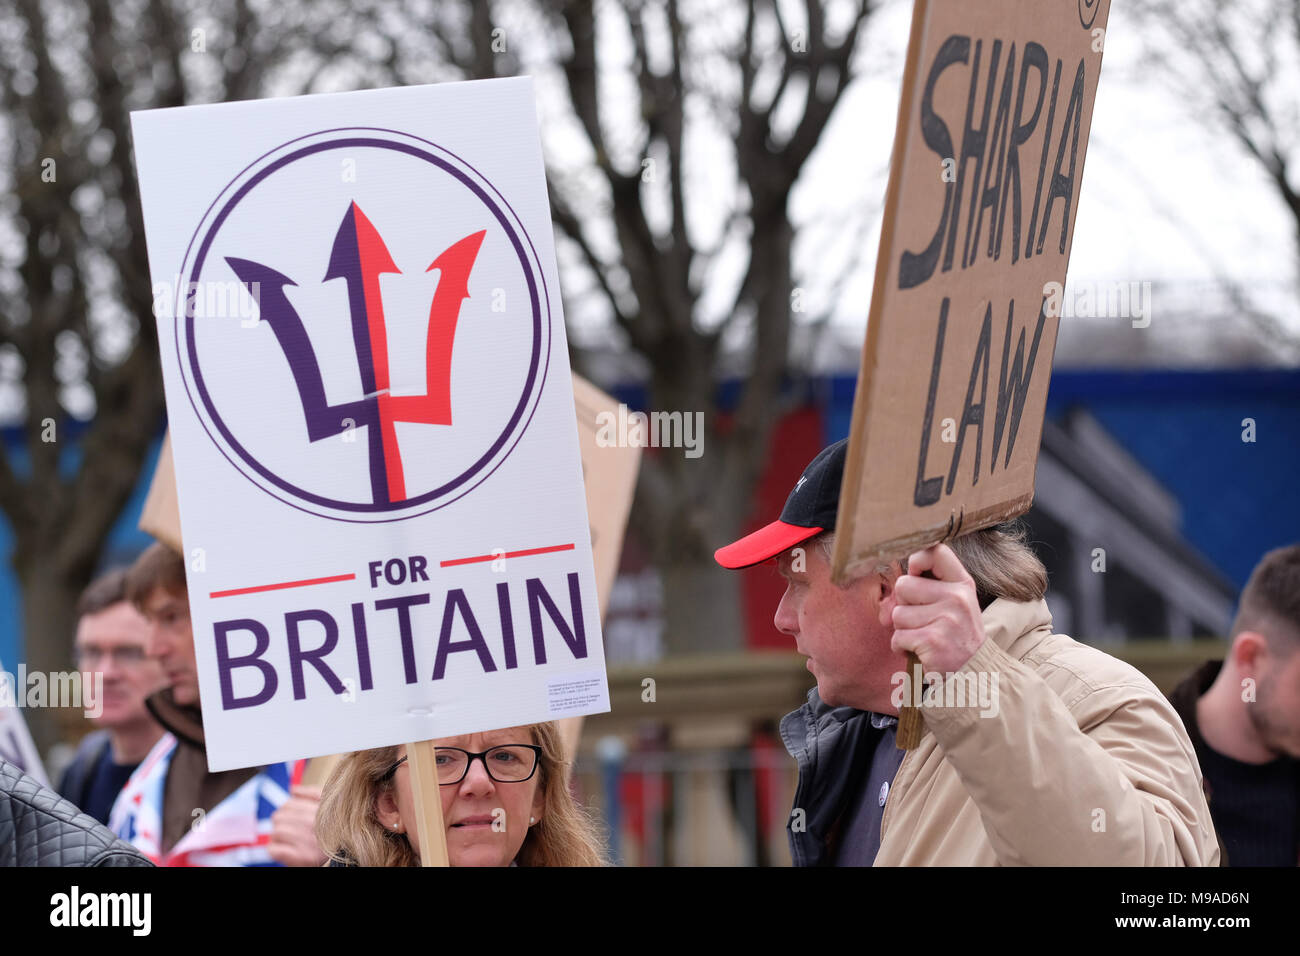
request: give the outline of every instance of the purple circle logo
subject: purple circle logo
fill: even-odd
[[[257,159],[230,182],[206,212],[187,249],[174,313],[177,354],[187,395],[210,439],[239,471],[269,494],[294,507],[340,521],[398,521],[441,508],[467,494],[494,472],[519,442],[536,409],[550,360],[551,314],[545,280],[535,248],[521,221],[495,187],[464,161],[431,142],[388,129],[330,129],[287,142]]]

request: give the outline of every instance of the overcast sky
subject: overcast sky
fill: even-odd
[[[1257,164],[1153,71],[1142,71],[1145,36],[1121,1],[1112,6],[1069,267],[1069,283],[1169,282],[1154,293],[1150,311],[1156,331],[1182,336],[1183,328],[1169,328],[1186,307],[1205,301],[1197,289],[1221,275],[1241,283],[1257,304],[1276,315],[1300,342],[1300,285],[1294,223]],[[849,87],[797,185],[790,204],[799,235],[795,248],[796,277],[805,288],[808,315],[830,312],[839,350],[850,354],[862,340],[869,308],[879,230],[912,5],[911,0],[885,0],[862,38],[864,74]],[[688,217],[697,240],[722,222],[736,183],[728,130],[716,120],[692,123],[688,129]],[[590,145],[564,105],[563,78],[545,47],[529,57],[530,35],[540,34],[524,20],[510,26],[527,73],[535,76],[547,163],[563,173],[590,157]],[[636,102],[636,92],[622,66],[632,55],[623,17],[602,15],[597,49],[602,69],[603,116],[612,148],[636,149],[641,133],[629,105]],[[748,259],[748,237],[737,234],[705,282],[702,315],[716,319],[727,313]],[[723,49],[739,35],[741,5],[685,0],[695,19],[704,21],[703,43]],[[607,312],[600,300],[578,295],[568,300],[570,327],[577,341],[590,329],[598,341],[608,342]],[[721,89],[735,81],[734,61],[723,57],[705,67],[700,57],[687,66],[711,71]],[[583,271],[573,268],[573,250],[562,243],[558,253],[567,293]],[[607,222],[589,238],[612,258],[614,239]],[[77,413],[90,414],[89,396],[68,396]],[[1169,353],[1168,338],[1151,339],[1157,358]],[[19,396],[0,392],[0,407],[17,407]],[[339,89],[352,89],[357,77],[339,76]],[[666,45],[650,31],[651,54]],[[651,189],[642,189],[652,213],[657,200]],[[688,101],[689,118],[708,113]],[[1300,62],[1287,67],[1300,87]],[[1284,362],[1300,361],[1300,348],[1294,348]],[[659,215],[667,219],[666,205],[659,196]]]

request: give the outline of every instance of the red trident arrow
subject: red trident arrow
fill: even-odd
[[[468,280],[486,233],[484,229],[459,240],[437,257],[426,271],[440,270],[440,277],[430,308],[426,344],[426,388],[424,396],[394,396],[386,392],[379,395],[379,415],[384,438],[391,501],[406,498],[403,472],[396,441],[394,422],[413,422],[443,425],[451,425],[451,362],[456,328],[463,300],[469,298]],[[391,436],[393,454],[387,452]],[[383,383],[387,386],[387,371],[385,367]]]
[[[392,396],[386,321],[380,283],[381,273],[400,273],[379,232],[355,203],[351,203],[336,237],[325,279],[344,278],[348,286],[354,338],[366,400],[376,402],[382,461],[372,451],[372,480],[379,483],[376,489],[376,502],[385,491],[389,503],[406,500],[404,475],[395,423],[400,422],[451,425],[451,363],[456,327],[462,303],[468,296],[468,279],[487,230],[479,231],[459,240],[437,257],[426,271],[440,270],[439,282],[432,301],[426,335],[426,384],[424,396]]]

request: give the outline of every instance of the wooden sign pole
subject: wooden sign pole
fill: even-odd
[[[924,721],[920,710],[905,699],[900,709],[895,739],[897,749],[912,750],[919,746],[924,730]],[[914,688],[919,688],[922,674],[922,666],[918,656],[912,651],[907,651],[906,656],[906,666],[909,680]],[[913,695],[917,690],[913,689]]]
[[[449,866],[445,827],[441,806],[440,790],[435,761],[435,749],[432,740],[406,744],[413,799],[415,804],[417,831],[423,867]]]

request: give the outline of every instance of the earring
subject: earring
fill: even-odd
[[[530,825],[536,823],[536,819],[534,816],[530,816]]]

